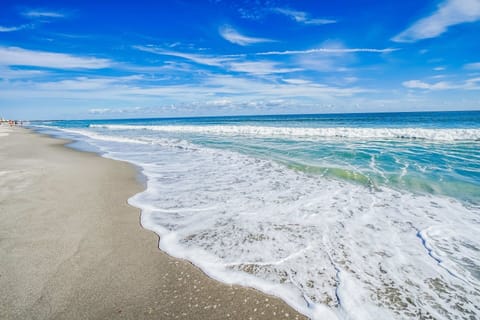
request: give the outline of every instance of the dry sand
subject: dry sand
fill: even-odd
[[[158,249],[158,236],[140,227],[139,210],[128,205],[126,199],[143,189],[136,179],[136,169],[126,163],[105,159],[93,154],[72,150],[63,146],[65,141],[42,136],[21,128],[10,129],[0,124],[0,319],[229,319],[295,319],[303,317],[281,301],[252,289],[226,285],[210,279],[188,262],[172,258]]]

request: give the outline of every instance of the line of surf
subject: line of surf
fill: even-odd
[[[188,133],[207,134],[261,136],[266,137],[277,137],[333,138],[370,139],[414,139],[438,141],[445,141],[480,140],[480,129],[472,128],[467,129],[459,128],[443,128],[439,129],[425,128],[365,128],[343,127],[314,128],[302,127],[277,127],[261,126],[239,125],[126,125],[104,124],[92,124],[88,127],[93,128],[112,130],[147,130],[174,133]]]

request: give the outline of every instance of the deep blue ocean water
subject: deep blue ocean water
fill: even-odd
[[[147,189],[130,199],[130,203],[142,209],[142,224],[161,235],[160,247],[172,255],[190,260],[211,276],[225,282],[248,285],[279,296],[300,311],[312,317],[372,319],[372,317],[403,318],[429,316],[442,319],[480,317],[480,112],[453,112],[250,116],[155,119],[44,121],[30,123],[38,130],[74,140],[77,148],[98,152],[107,157],[129,161],[140,167],[147,180]]]

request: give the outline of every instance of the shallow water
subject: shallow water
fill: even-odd
[[[378,318],[410,318],[467,319],[480,317],[480,127],[480,112],[448,113],[280,116],[173,119],[146,119],[95,121],[67,121],[31,124],[78,140],[77,147],[94,149],[108,157],[129,161],[141,167],[147,179],[147,189],[130,199],[130,203],[142,209],[142,224],[161,235],[160,248],[175,256],[189,259],[213,277],[225,282],[248,285],[279,296],[300,311],[313,318],[367,319]]]

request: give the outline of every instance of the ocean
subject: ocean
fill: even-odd
[[[35,121],[29,125],[41,132],[74,140],[72,147],[99,153],[105,157],[127,161],[137,166],[145,178],[146,190],[129,199],[129,203],[142,209],[141,224],[160,235],[160,248],[173,256],[189,260],[210,276],[223,282],[249,286],[279,297],[299,311],[314,319],[403,319],[407,318],[470,319],[480,318],[480,112],[453,112],[251,116],[109,120]]]

